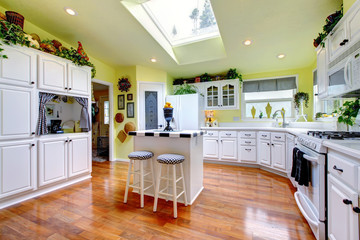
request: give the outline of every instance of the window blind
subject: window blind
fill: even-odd
[[[246,93],[255,92],[276,91],[285,90],[296,89],[296,77],[286,77],[284,78],[279,78],[262,80],[254,81],[244,81],[243,84],[243,92]]]

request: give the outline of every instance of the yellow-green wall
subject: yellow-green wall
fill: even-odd
[[[313,109],[313,71],[316,67],[316,62],[310,66],[306,68],[298,69],[288,70],[273,72],[262,73],[252,74],[244,74],[243,77],[244,81],[252,79],[267,78],[282,76],[294,75],[298,75],[298,91],[305,92],[309,93],[310,99],[310,103],[308,108],[305,108],[304,113],[308,115],[308,120],[312,121]],[[221,110],[215,111],[215,118],[220,122],[234,122],[232,118],[237,117],[241,120],[239,122],[243,121],[241,118],[241,95],[239,98],[239,106],[240,106],[239,110]]]
[[[345,14],[349,9],[356,1],[357,0],[343,0],[343,8]]]

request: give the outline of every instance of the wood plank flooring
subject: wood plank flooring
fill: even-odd
[[[212,164],[204,164],[204,190],[192,206],[186,207],[182,204],[178,204],[178,219],[172,219],[172,203],[160,199],[157,213],[152,213],[153,197],[145,197],[145,209],[139,209],[139,194],[129,193],[128,204],[123,204],[123,200],[128,163],[118,162],[104,162],[102,163],[93,163],[92,179],[71,186],[19,204],[0,210],[0,239],[49,239],[53,240],[72,239],[217,239],[251,239],[256,240],[315,239],[306,221],[302,216],[297,207],[293,195],[295,190],[288,179],[258,169]]]

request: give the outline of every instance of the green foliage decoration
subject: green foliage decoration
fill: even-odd
[[[23,46],[30,47],[30,42],[21,27],[17,25],[8,22],[4,20],[0,20],[0,38],[4,44],[9,45],[13,44],[14,45],[19,45]],[[94,64],[86,60],[78,53],[76,49],[72,48],[69,49],[63,48],[61,52],[57,49],[54,55],[67,59],[71,61],[76,65],[81,66],[88,66],[92,68],[91,73],[92,71],[92,78],[94,78],[96,74],[96,70]],[[1,58],[5,59],[9,57],[5,56],[1,52],[5,50],[1,48],[2,43],[0,42],[0,60]],[[42,43],[50,44],[53,45],[52,40],[43,40]]]
[[[209,74],[207,73],[205,73],[200,76],[200,81],[203,82],[207,82],[211,81],[211,78]]]
[[[239,79],[240,82],[242,82],[242,75],[237,72],[236,68],[232,69],[231,67],[227,73],[226,78],[229,79]]]
[[[309,94],[304,92],[297,92],[294,97],[294,102],[296,110],[297,109],[299,109],[301,100],[303,100],[305,104],[306,109],[308,107],[309,99]]]
[[[339,114],[338,118],[338,122],[340,123],[344,123],[347,125],[353,126],[355,122],[355,120],[359,112],[360,108],[360,99],[356,99],[355,101],[347,101],[343,104],[344,105],[337,110],[333,112]]]
[[[184,84],[177,86],[174,92],[174,95],[178,95],[191,94],[197,93],[198,91],[197,87],[193,86],[195,85],[190,85],[185,82]]]

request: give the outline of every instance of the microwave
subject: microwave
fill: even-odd
[[[329,65],[329,69],[327,77],[328,77],[327,81],[328,85],[328,97],[360,97],[360,49],[356,49],[358,50],[352,52],[352,53],[348,54],[349,51],[344,52],[340,57],[331,63]],[[337,60],[339,62],[335,64],[333,63]],[[332,67],[331,64],[334,64]]]

